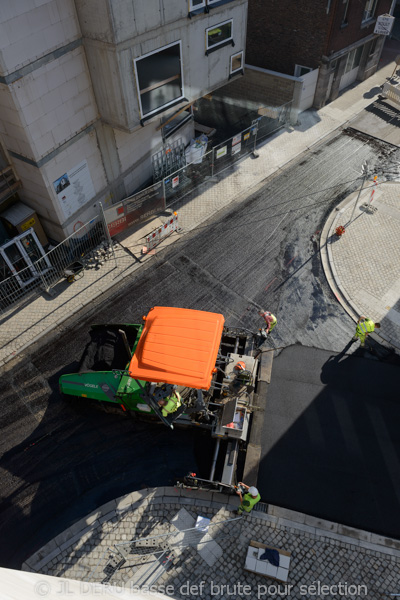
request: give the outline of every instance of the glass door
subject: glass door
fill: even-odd
[[[39,271],[46,271],[51,265],[33,229],[32,228],[0,247],[0,254],[6,264],[21,286],[23,288],[39,276]]]
[[[52,267],[47,257],[44,253],[43,249],[35,234],[33,230],[29,230],[28,233],[24,233],[19,239],[19,242],[27,255],[35,271],[46,271],[48,267]]]
[[[5,260],[9,266],[12,274],[15,275],[21,286],[24,286],[34,279],[30,266],[28,262],[15,242],[10,242],[3,246],[0,251]]]

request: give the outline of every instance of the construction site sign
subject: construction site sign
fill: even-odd
[[[222,157],[226,155],[227,153],[227,146],[223,146],[223,147],[218,149],[216,152],[216,157],[217,159]]]
[[[234,146],[233,146],[231,151],[232,155],[240,152],[241,150],[241,143],[239,143]]]
[[[241,141],[241,133],[237,135],[235,135],[232,139],[232,146],[233,146],[240,143]]]
[[[105,218],[111,236],[118,234],[134,224],[145,220],[154,214],[165,210],[165,200],[162,182],[159,182],[135,194],[108,208],[104,209]]]

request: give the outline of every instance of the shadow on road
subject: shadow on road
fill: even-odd
[[[0,548],[0,565],[12,568],[20,568],[23,561],[51,539],[106,502],[139,489],[174,484],[177,478],[197,467],[194,451],[195,437],[192,431],[172,431],[160,424],[139,422],[111,407],[106,413],[97,403],[73,397],[62,397],[58,391],[58,379],[61,374],[76,369],[75,363],[52,375],[48,381],[48,395],[32,401],[30,405],[24,404],[23,391],[15,394],[15,381],[19,378],[27,396],[35,393],[34,383],[37,372],[31,364],[29,373],[20,369],[8,374],[9,389],[8,406],[2,398],[2,412],[3,454],[0,460],[1,484],[0,517],[0,536],[4,542]],[[36,388],[43,393],[44,383]]]
[[[264,424],[262,456],[258,484],[264,501],[350,526],[392,537],[400,538],[400,451],[398,423],[400,416],[400,404],[396,395],[400,371],[399,364],[390,364],[391,356],[379,359],[377,346],[364,350],[359,347],[351,357],[345,353],[350,348],[350,343],[337,355],[315,349],[295,346],[286,349],[274,361],[273,377],[268,392],[267,412]]]

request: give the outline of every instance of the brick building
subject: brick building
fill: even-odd
[[[373,34],[377,17],[393,10],[395,2],[391,0],[326,0],[322,1],[306,0],[296,3],[291,0],[249,0],[246,62],[255,67],[277,72],[296,77],[302,77],[314,72],[313,106],[319,108],[337,97],[340,91],[357,80],[361,81],[369,77],[376,71],[384,42],[386,36]]]

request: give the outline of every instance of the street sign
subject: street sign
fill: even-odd
[[[392,15],[385,14],[378,17],[375,26],[374,33],[380,35],[390,35],[392,30],[395,19]]]

